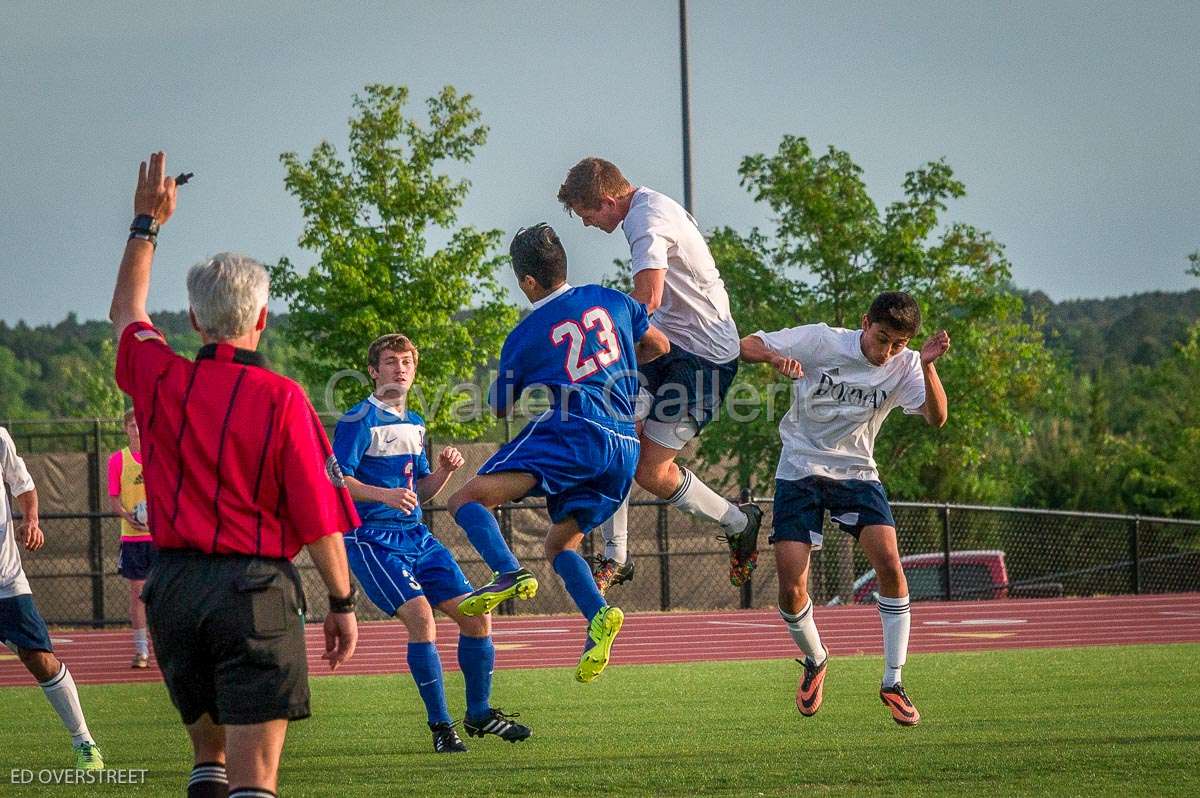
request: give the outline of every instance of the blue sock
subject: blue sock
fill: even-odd
[[[604,598],[596,586],[591,571],[583,557],[575,551],[561,551],[553,561],[554,570],[560,575],[569,594],[586,619],[590,621],[606,604]]]
[[[450,723],[452,719],[448,709],[444,691],[443,673],[439,654],[433,642],[409,642],[407,649],[407,660],[410,670],[426,708],[429,723]]]
[[[471,637],[460,634],[458,646],[458,662],[464,677],[468,718],[477,719],[487,717],[490,710],[490,696],[495,657],[495,650],[491,637]]]
[[[462,506],[455,514],[455,520],[464,530],[470,542],[479,553],[492,571],[503,573],[519,570],[520,566],[517,560],[508,547],[503,538],[496,518],[487,508],[475,501]]]

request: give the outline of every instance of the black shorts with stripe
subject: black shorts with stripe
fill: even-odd
[[[218,724],[253,724],[279,719],[299,720],[310,715],[304,635],[304,596],[296,569],[288,560],[236,555],[211,555],[191,550],[163,549],[141,595],[146,603],[149,629],[168,691],[185,724],[191,724],[206,713]]]

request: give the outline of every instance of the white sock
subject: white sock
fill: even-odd
[[[813,606],[810,599],[798,614],[793,615],[780,608],[779,612],[786,624],[790,634],[796,644],[813,664],[819,666],[827,657],[827,653],[821,641],[813,615]]]
[[[148,656],[148,646],[147,629],[143,628],[140,629],[136,628],[133,631],[133,639],[136,653],[143,656]]]
[[[76,685],[65,663],[60,663],[60,670],[53,678],[39,684],[70,734],[74,745],[84,742],[94,742],[88,729],[80,703]]]
[[[622,565],[627,560],[628,522],[629,496],[628,495],[609,519],[602,523],[601,528],[605,544],[604,553],[604,558],[614,560]]]
[[[882,687],[890,687],[901,681],[901,670],[906,661],[911,621],[909,596],[894,597],[878,597],[878,608],[883,630],[885,666]]]
[[[706,518],[720,524],[729,534],[737,535],[747,527],[748,518],[739,508],[713,491],[691,472],[685,468],[681,468],[682,480],[678,489],[667,501],[689,515]]]

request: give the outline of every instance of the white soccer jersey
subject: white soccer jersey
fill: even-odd
[[[0,599],[32,593],[23,570],[15,534],[15,527],[6,492],[0,487],[0,523],[4,524],[0,538]],[[7,429],[0,426],[0,474],[14,497],[33,489],[34,484],[22,459],[18,456],[15,446]]]
[[[651,323],[663,332],[672,344],[713,362],[725,363],[739,356],[739,336],[730,312],[729,298],[706,242],[695,219],[679,204],[665,195],[643,187],[636,190],[622,227],[630,247],[634,274],[646,269],[666,269],[666,275],[661,304],[651,317]]]
[[[783,446],[776,474],[778,479],[797,480],[812,475],[841,479],[879,480],[873,453],[876,436],[889,412],[898,405],[908,414],[918,414],[925,401],[925,384],[918,351],[905,350],[880,367],[871,364],[861,352],[861,332],[814,323],[769,333],[759,331],[755,333],[771,351],[800,361],[805,377],[792,382],[792,406],[778,425]]]

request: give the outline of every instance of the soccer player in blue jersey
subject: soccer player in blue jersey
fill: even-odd
[[[376,386],[375,392],[349,410],[337,424],[333,450],[363,524],[344,538],[350,566],[366,594],[382,611],[401,620],[408,632],[407,662],[427,711],[435,751],[440,754],[467,751],[453,726],[444,691],[442,664],[435,645],[436,629],[432,608],[436,607],[459,625],[458,660],[465,680],[467,707],[464,727],[470,736],[494,734],[511,743],[529,738],[531,730],[489,704],[495,654],[489,616],[467,617],[457,607],[473,589],[450,552],[423,524],[420,502],[436,497],[452,473],[463,465],[462,455],[451,446],[441,449],[436,470],[431,468],[425,450],[425,425],[421,416],[407,408],[406,399],[417,369],[419,351],[405,335],[391,334],[376,339],[368,349],[368,371]]]
[[[496,415],[507,416],[525,388],[542,387],[548,391],[552,404],[482,466],[477,475],[451,497],[447,506],[496,576],[491,583],[473,592],[458,608],[466,615],[482,615],[509,598],[533,598],[539,585],[533,574],[522,568],[503,539],[492,510],[503,503],[529,496],[545,496],[552,524],[545,540],[545,554],[588,623],[588,644],[576,672],[576,680],[589,683],[603,671],[624,618],[621,609],[607,605],[578,549],[584,535],[610,517],[629,493],[640,448],[633,418],[638,387],[637,365],[664,355],[671,347],[663,334],[650,326],[644,307],[620,292],[594,285],[573,287],[567,283],[567,257],[560,240],[549,224],[519,230],[509,248],[519,286],[534,307],[509,335],[501,351],[498,376],[489,399]]]

